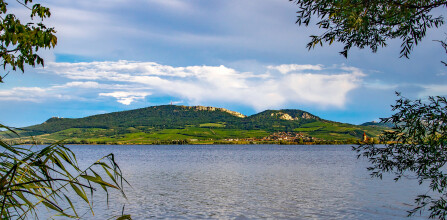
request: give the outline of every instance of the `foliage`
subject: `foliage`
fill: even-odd
[[[306,46],[310,49],[319,44],[338,42],[342,43],[344,47],[340,53],[346,57],[351,47],[356,47],[361,48],[368,47],[375,53],[379,47],[387,46],[386,41],[390,39],[398,39],[402,40],[400,53],[401,57],[408,57],[412,49],[425,37],[427,29],[435,27],[436,28],[444,23],[443,17],[434,15],[432,10],[439,7],[447,6],[447,1],[443,0],[343,0],[337,1],[329,0],[289,0],[295,2],[299,7],[297,23],[301,25],[303,24],[307,26],[311,23],[311,18],[316,16],[319,21],[315,24],[325,31],[320,35],[311,35],[311,42]]]
[[[447,40],[441,41],[437,40],[441,45],[446,53],[447,53]],[[443,61],[440,62],[445,65],[446,66],[447,66],[447,62]]]
[[[77,218],[83,215],[77,212],[70,196],[76,195],[88,204],[93,214],[92,203],[92,198],[96,187],[102,188],[107,194],[108,201],[108,189],[118,189],[124,196],[123,185],[124,179],[121,171],[114,159],[114,155],[110,154],[100,159],[85,170],[81,170],[77,163],[75,154],[69,149],[57,143],[44,147],[39,147],[35,146],[27,147],[12,146],[0,139],[0,145],[2,149],[0,153],[0,199],[1,205],[0,216],[4,219],[15,219],[38,218],[37,207],[42,205],[56,212],[58,216]],[[18,133],[7,127],[0,125],[1,128],[7,129],[15,135]],[[104,173],[101,177],[100,173]]]
[[[411,176],[417,178],[420,184],[425,182],[429,182],[429,187],[434,195],[425,194],[419,195],[415,201],[417,205],[414,209],[410,211],[410,215],[422,210],[428,206],[431,213],[429,218],[438,218],[445,219],[447,215],[447,208],[446,204],[447,194],[447,174],[446,170],[447,156],[447,102],[445,97],[430,97],[427,103],[418,100],[412,101],[400,96],[392,110],[398,112],[388,118],[381,119],[385,123],[393,123],[394,127],[390,130],[383,133],[380,139],[386,143],[387,146],[367,144],[358,146],[353,148],[362,156],[368,158],[372,165],[369,169],[372,176],[382,178],[383,174],[389,172],[395,174],[395,180],[397,181],[403,177]]]
[[[379,47],[387,46],[386,41],[393,39],[398,39],[402,40],[400,56],[408,58],[413,48],[426,36],[426,31],[430,28],[437,28],[444,23],[443,16],[434,16],[434,9],[447,6],[447,0],[342,0],[338,1],[324,0],[293,0],[299,7],[297,24],[308,26],[315,15],[319,21],[315,24],[325,31],[319,36],[313,35],[310,43],[306,46],[310,49],[319,44],[339,42],[345,46],[340,53],[346,57],[349,50],[353,47],[363,48],[368,47],[375,53]],[[382,177],[382,173],[389,172],[395,173],[397,181],[408,173],[413,173],[420,183],[430,181],[430,189],[441,196],[433,199],[430,195],[421,195],[416,200],[417,206],[410,214],[420,211],[428,205],[431,212],[430,217],[446,219],[447,214],[446,191],[447,181],[445,171],[446,158],[445,154],[446,136],[446,97],[429,98],[429,104],[425,104],[421,100],[411,101],[401,97],[393,108],[398,112],[391,117],[381,120],[384,124],[393,122],[394,126],[391,131],[385,131],[381,137],[381,141],[388,143],[384,146],[376,146],[372,144],[364,144],[354,148],[362,156],[369,158],[373,165],[370,169],[373,177]],[[442,47],[447,51],[447,43],[440,41]],[[447,62],[442,63],[447,66]]]
[[[57,43],[57,39],[54,28],[47,28],[42,22],[44,18],[48,18],[51,14],[49,8],[44,7],[39,4],[35,4],[31,5],[32,0],[16,1],[30,10],[30,20],[38,20],[38,23],[30,22],[24,24],[13,14],[9,14],[7,9],[8,3],[4,0],[0,0],[0,52],[0,56],[3,61],[2,65],[5,70],[9,66],[14,72],[17,68],[23,72],[25,63],[31,66],[40,65],[44,66],[44,61],[36,52],[41,48],[53,48]],[[0,82],[3,82],[3,76],[0,76]]]

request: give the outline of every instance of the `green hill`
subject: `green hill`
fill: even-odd
[[[91,116],[77,119],[57,118],[52,118],[41,124],[22,128],[31,134],[36,135],[52,133],[71,128],[90,128],[113,129],[120,129],[132,127],[171,128],[182,128],[188,125],[199,125],[203,123],[226,122],[231,122],[241,117],[246,117],[241,114],[223,109],[219,108],[197,106],[193,107],[183,106],[165,105],[163,106],[156,106],[127,111],[116,112]]]
[[[371,137],[376,137],[385,128],[377,126],[359,126],[330,121],[322,119],[305,111],[289,109],[283,110],[267,110],[248,117],[239,113],[225,109],[212,107],[163,105],[150,107],[127,111],[116,112],[75,119],[53,117],[41,124],[22,128],[20,132],[22,139],[13,141],[24,142],[30,141],[32,136],[39,142],[46,143],[64,140],[68,143],[130,144],[203,143],[275,143],[279,142],[302,143],[306,142],[311,143],[317,142],[322,143],[350,143],[360,139],[364,132]]]

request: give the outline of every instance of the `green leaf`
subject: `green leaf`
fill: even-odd
[[[46,201],[42,201],[43,204],[47,207],[58,212],[63,213],[63,210],[59,207],[50,203]]]
[[[89,203],[89,201],[85,192],[77,187],[76,185],[70,182],[70,184],[71,186],[78,195],[79,196],[87,203]]]
[[[79,217],[74,206],[69,198],[65,195],[64,195],[66,199],[66,200],[70,205],[71,208],[75,214],[75,217],[78,217],[79,219]]]
[[[81,177],[92,182],[105,186],[114,188],[119,189],[119,188],[111,184],[106,182],[101,179],[100,178],[87,175],[81,175]]]

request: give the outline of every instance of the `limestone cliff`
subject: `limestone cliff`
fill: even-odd
[[[181,106],[186,109],[191,109],[197,111],[218,111],[225,112],[237,117],[242,118],[248,117],[238,112],[233,111],[223,108],[212,107],[202,106]]]
[[[279,117],[279,119],[291,121],[297,121],[301,119],[318,119],[318,117],[312,115],[306,112],[300,112],[302,113],[294,116],[296,117],[292,117],[290,114],[280,111],[272,113],[271,112],[271,116],[274,117]]]

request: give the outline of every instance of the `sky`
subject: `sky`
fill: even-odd
[[[52,17],[43,21],[48,26],[55,27],[58,43],[55,49],[40,51],[40,55],[45,59],[45,67],[26,67],[24,72],[11,72],[0,86],[0,124],[18,127],[40,124],[51,117],[77,118],[106,113],[166,104],[211,106],[224,108],[250,115],[269,109],[300,109],[329,120],[359,124],[392,115],[391,106],[397,98],[396,91],[411,99],[424,99],[428,96],[447,95],[447,68],[439,61],[447,59],[441,45],[433,40],[445,40],[446,26],[428,30],[426,38],[413,50],[410,59],[399,58],[400,40],[388,41],[388,46],[374,53],[367,49],[352,49],[347,59],[337,53],[343,49],[341,44],[325,45],[309,51],[306,46],[311,36],[322,32],[314,24],[308,27],[295,25],[297,5],[287,0],[118,0],[72,1],[49,0],[35,2],[51,8]],[[12,0],[9,11],[25,19],[29,12]]]

